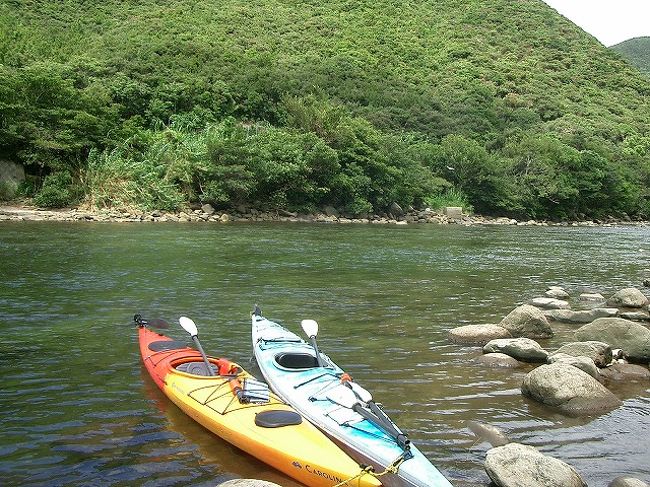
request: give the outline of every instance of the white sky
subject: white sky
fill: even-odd
[[[650,36],[650,0],[543,0],[548,4],[581,28],[595,37],[606,46],[610,46],[631,38],[645,36]]]

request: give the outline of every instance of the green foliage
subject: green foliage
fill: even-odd
[[[638,38],[629,39],[609,48],[621,54],[621,56],[642,71],[650,75],[650,37],[636,37]]]
[[[16,196],[17,190],[17,185],[12,181],[0,181],[0,201],[7,201],[12,200]]]
[[[195,176],[205,161],[206,148],[203,139],[198,137],[193,133],[183,133],[170,129],[160,132],[140,133],[140,140],[131,139],[121,146],[104,152],[91,151],[86,172],[86,187],[89,203],[100,207],[178,210],[191,194]]]
[[[78,185],[74,181],[72,175],[66,171],[59,171],[45,177],[42,187],[38,193],[34,196],[34,201],[39,207],[54,208],[59,208],[73,205],[79,202],[82,195]]]
[[[535,1],[475,0],[399,3],[384,1],[279,2],[275,0],[207,2],[38,1],[25,3],[12,0],[0,4],[0,153],[24,165],[33,176],[63,172],[80,176],[91,204],[174,208],[196,198],[226,207],[239,204],[309,210],[329,203],[353,214],[385,210],[393,202],[417,206],[445,192],[447,182],[464,193],[478,212],[560,218],[611,214],[648,215],[648,158],[644,140],[650,132],[650,80],[543,3]]]
[[[425,203],[427,207],[436,210],[447,207],[462,207],[465,214],[473,212],[473,206],[470,204],[469,199],[465,193],[457,188],[452,187],[441,193],[435,194],[425,198]]]

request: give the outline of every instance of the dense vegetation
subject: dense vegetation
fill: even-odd
[[[650,37],[639,37],[625,41],[610,47],[619,53],[632,64],[650,76]]]
[[[542,218],[598,217],[608,215],[650,217],[650,80],[538,0],[446,0],[407,2],[392,0],[334,0],[327,2],[280,0],[206,2],[147,0],[141,1],[5,0],[0,3],[0,156],[25,164],[34,178],[21,191],[35,191],[38,204],[53,206],[83,201],[102,206],[138,206],[171,210],[193,201],[309,211],[330,204],[355,214],[386,210],[392,202],[421,207],[450,198],[468,199],[476,211]]]

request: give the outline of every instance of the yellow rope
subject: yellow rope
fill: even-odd
[[[363,476],[367,474],[371,475],[376,478],[389,474],[397,474],[400,466],[405,460],[405,455],[401,455],[393,464],[386,468],[383,472],[375,473],[372,466],[368,466],[362,469],[360,473],[341,482],[332,487],[341,487],[347,485],[352,485],[348,483],[357,479],[360,480]]]

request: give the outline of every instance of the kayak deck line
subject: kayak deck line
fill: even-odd
[[[208,407],[219,414],[224,415],[243,409],[259,407],[266,407],[273,404],[284,405],[284,403],[272,398],[267,403],[239,403],[240,407],[230,409],[230,406],[234,403],[238,396],[233,395],[230,401],[222,411],[212,406],[210,403],[215,402],[224,397],[233,393],[228,386],[228,379],[224,379],[224,376],[214,376],[213,379],[224,381],[219,384],[211,384],[198,387],[187,392],[186,394],[200,404]],[[197,397],[197,393],[206,389],[210,389],[214,389],[207,397],[205,400],[201,400]],[[215,395],[222,388],[227,390],[216,397]]]

